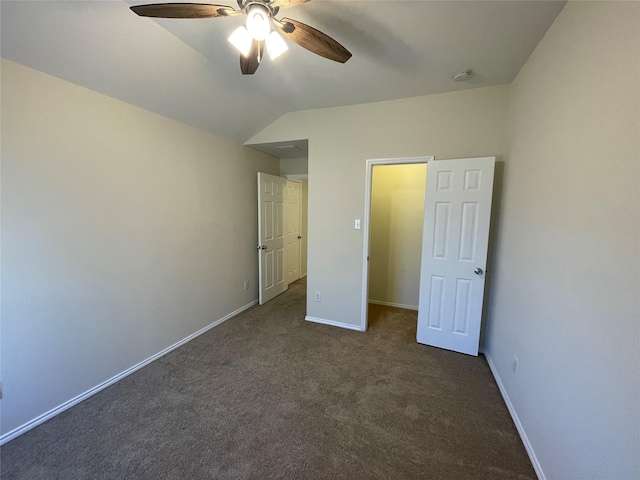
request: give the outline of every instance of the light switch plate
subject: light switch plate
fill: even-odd
[[[358,230],[361,229],[361,220],[359,219],[355,219],[354,225],[354,229]]]

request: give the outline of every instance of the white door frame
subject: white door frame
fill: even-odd
[[[362,314],[360,328],[361,331],[366,331],[368,326],[369,266],[370,224],[372,183],[373,167],[377,165],[390,165],[417,164],[428,163],[434,160],[434,156],[425,156],[421,157],[415,157],[393,158],[369,159],[366,162],[365,206],[363,227],[364,231],[363,240],[364,244],[363,251],[363,279],[362,283],[363,287],[362,296]]]

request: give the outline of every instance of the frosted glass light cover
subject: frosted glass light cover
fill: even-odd
[[[288,46],[281,36],[276,32],[272,31],[266,41],[267,50],[271,59],[273,60],[280,56],[280,55],[288,50]]]
[[[249,53],[252,45],[253,39],[250,33],[244,26],[240,26],[230,35],[228,39],[231,44],[246,58]]]

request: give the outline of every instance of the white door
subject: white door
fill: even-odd
[[[483,300],[495,161],[495,157],[433,161],[428,164],[420,285],[417,342],[472,355],[478,355]]]
[[[285,256],[284,252],[285,240],[284,195],[286,179],[279,177],[258,172],[258,228],[259,236],[258,240],[259,260],[259,301],[260,305],[264,304],[287,289],[287,285],[285,277]]]
[[[301,240],[301,184],[299,181],[287,180],[285,194],[286,245],[285,247],[286,265],[286,280],[288,285],[299,279],[301,275],[300,270],[300,264],[301,254],[300,250]]]

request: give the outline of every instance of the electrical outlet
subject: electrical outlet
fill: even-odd
[[[317,302],[321,302],[322,300],[322,292],[320,291],[316,291],[315,294],[315,301]]]
[[[245,291],[249,289],[249,282],[250,281],[246,280],[244,282],[244,289]]]
[[[518,359],[516,355],[513,356],[512,370],[514,375],[517,375],[518,365]]]

